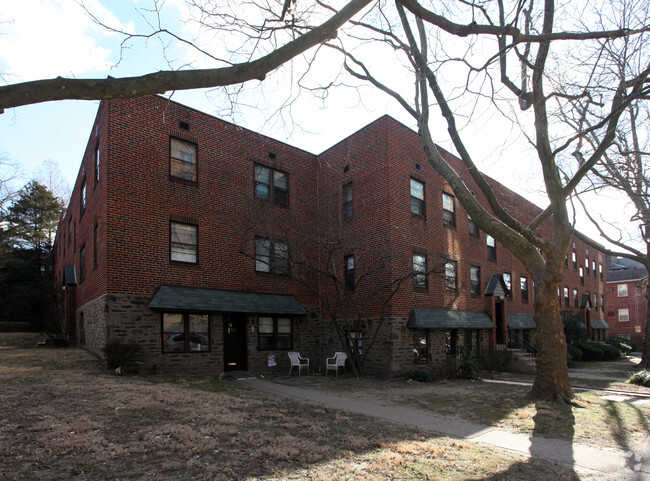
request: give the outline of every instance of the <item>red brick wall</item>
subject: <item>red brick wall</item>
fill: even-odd
[[[647,303],[645,298],[647,286],[647,280],[633,280],[629,281],[611,282],[607,284],[606,297],[606,320],[610,328],[609,335],[613,337],[624,337],[635,341],[640,349],[645,330],[646,317],[647,313]],[[628,309],[629,315],[629,321],[625,322],[619,322],[619,309]],[[618,284],[627,284],[628,295],[623,297],[618,297]]]

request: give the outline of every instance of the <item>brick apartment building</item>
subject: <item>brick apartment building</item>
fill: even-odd
[[[645,331],[647,308],[646,294],[648,279],[647,269],[640,263],[624,259],[614,259],[608,256],[607,263],[607,271],[606,296],[607,314],[606,321],[610,327],[609,336],[631,339],[641,347]]]
[[[140,343],[144,359],[165,370],[216,374],[228,370],[248,370],[254,373],[288,369],[287,351],[294,350],[311,359],[311,370],[322,370],[325,359],[343,348],[333,327],[326,299],[335,298],[339,288],[321,274],[332,267],[341,274],[341,285],[366,302],[362,323],[351,334],[366,351],[365,372],[389,377],[413,369],[414,362],[441,375],[449,358],[462,348],[478,355],[509,343],[534,342],[532,279],[511,252],[475,227],[447,185],[426,161],[418,134],[386,115],[317,156],[168,100],[152,97],[101,102],[68,208],[59,225],[54,249],[57,286],[70,337],[97,354],[109,338]],[[566,258],[564,282],[558,294],[563,307],[581,311],[594,339],[603,338],[608,327],[604,319],[604,255],[575,239]],[[506,187],[489,180],[506,209],[524,223],[534,218],[541,210]],[[448,153],[443,153],[458,171],[464,171],[460,161]],[[346,314],[355,307],[343,301],[335,303]],[[482,194],[468,177],[467,183],[481,202]],[[386,285],[398,285],[388,295]]]

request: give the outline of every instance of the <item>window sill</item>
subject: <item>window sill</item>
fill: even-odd
[[[168,175],[169,181],[185,185],[196,187],[198,187],[199,183],[197,178],[197,180],[191,180],[178,177],[172,175]]]

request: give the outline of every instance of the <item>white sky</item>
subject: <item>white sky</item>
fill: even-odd
[[[22,0],[2,2],[0,14],[0,81],[7,83],[59,76],[94,77],[137,75],[168,66],[159,64],[161,49],[159,40],[133,43],[120,62],[119,37],[95,25],[74,0]],[[381,94],[364,87],[360,93],[349,89],[334,89],[324,103],[305,95],[291,110],[291,122],[282,122],[261,107],[264,96],[289,88],[271,76],[258,95],[259,104],[249,96],[242,97],[244,104],[233,119],[236,123],[317,154],[382,115],[387,113],[413,128],[413,122],[398,105]],[[64,177],[71,186],[75,180],[98,105],[96,101],[58,101],[10,109],[0,116],[0,156],[21,164],[24,172],[19,187],[32,178],[45,159],[58,163]],[[471,142],[467,142],[483,171],[532,201],[537,201],[535,192],[540,183],[535,174],[536,162],[533,153],[509,143],[520,133],[495,130],[491,117],[475,117],[466,130]],[[143,19],[134,14],[133,7],[146,7],[152,0],[85,0],[85,4],[104,21],[127,31],[134,31],[143,26]],[[176,92],[172,99],[220,117],[228,108],[219,92]],[[196,59],[184,49],[168,51],[171,67],[178,67],[189,61],[198,66]],[[186,18],[181,0],[167,0],[166,7],[175,18]],[[440,145],[451,150],[445,126],[439,121]],[[177,27],[189,34],[193,25],[176,23]],[[584,222],[578,227],[594,237],[598,237]],[[620,221],[630,216],[622,216],[620,205],[616,215]],[[607,199],[604,205],[612,205],[612,199]]]

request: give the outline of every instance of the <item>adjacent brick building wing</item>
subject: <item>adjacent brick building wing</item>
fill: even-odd
[[[161,370],[217,374],[232,369],[258,373],[289,368],[288,351],[299,351],[311,360],[311,370],[324,369],[325,359],[343,347],[323,302],[323,294],[351,293],[370,298],[360,324],[347,327],[350,338],[358,339],[366,373],[387,376],[404,374],[416,364],[441,375],[460,348],[479,354],[510,344],[517,338],[534,339],[533,283],[522,264],[504,247],[477,229],[446,183],[427,162],[417,133],[385,115],[317,156],[161,97],[149,97],[101,102],[68,208],[59,225],[54,249],[56,279],[71,338],[97,354],[110,338],[136,342],[143,346],[143,360],[156,363]],[[591,319],[604,320],[604,256],[575,238],[569,250],[560,297],[563,308],[580,310]],[[488,179],[507,211],[525,223],[536,217],[541,210],[498,182]],[[368,294],[400,278],[399,288],[389,300]],[[322,283],[319,274],[333,266],[340,275],[340,285]],[[448,152],[441,152],[459,173],[464,170],[460,161]],[[481,203],[486,201],[468,176],[466,182]],[[341,245],[325,257],[323,246]],[[587,306],[579,304],[584,295],[596,301]],[[345,312],[347,300],[336,306]]]

